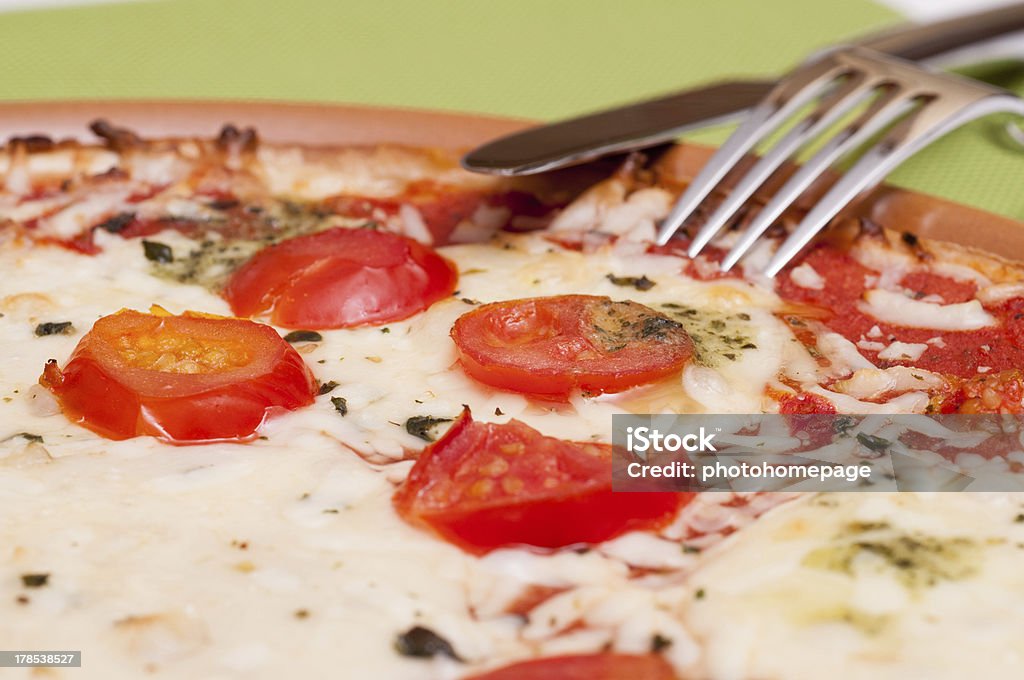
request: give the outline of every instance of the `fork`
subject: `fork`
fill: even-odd
[[[787,209],[836,162],[848,157],[879,136],[815,204],[770,259],[763,273],[774,278],[840,211],[878,183],[906,159],[940,137],[973,120],[995,113],[1024,114],[1024,100],[1008,91],[962,77],[928,70],[918,65],[863,48],[849,47],[832,50],[801,66],[782,79],[708,161],[676,203],[660,227],[657,242],[663,246],[746,155],[805,107],[812,106],[811,112],[794,123],[739,179],[695,234],[687,253],[695,259],[715,236],[734,219],[747,201],[783,163],[849,115],[855,118],[822,143],[818,150],[783,184],[753,218],[720,264],[722,271],[730,270]]]

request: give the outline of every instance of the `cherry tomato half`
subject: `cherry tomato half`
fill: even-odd
[[[470,553],[481,554],[503,546],[522,544],[546,548],[603,542],[627,531],[660,527],[672,519],[693,494],[612,492],[612,446],[605,444],[572,442],[545,436],[519,421],[500,424],[474,422],[467,409],[443,437],[423,451],[393,499],[397,510],[410,523],[430,529]]]
[[[457,271],[453,264],[428,247],[401,235],[369,229],[336,228],[291,239],[260,251],[231,277],[222,294],[237,316],[253,316],[270,310],[272,323],[288,328],[327,329],[379,324],[405,319],[453,293],[457,280]]]
[[[190,313],[175,317],[160,310],[155,315],[126,310],[99,319],[78,344],[63,371],[54,360],[48,361],[40,382],[55,394],[65,414],[72,420],[112,440],[151,435],[174,444],[229,440],[240,441],[252,439],[265,418],[277,410],[293,410],[312,403],[317,383],[300,356],[273,328],[246,320]]]
[[[565,400],[575,388],[591,393],[619,392],[631,387],[652,382],[680,371],[693,354],[693,343],[680,323],[635,301],[616,302],[606,297],[580,295],[559,296],[505,301],[484,305],[459,317],[451,332],[464,370],[473,378],[492,387],[553,399]]]
[[[675,680],[677,676],[669,663],[663,658],[654,654],[642,655],[607,653],[586,655],[572,655],[535,659],[517,663],[475,676],[469,680]]]

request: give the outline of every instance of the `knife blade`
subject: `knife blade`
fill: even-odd
[[[507,176],[533,174],[584,163],[608,155],[647,148],[671,141],[688,131],[737,119],[769,93],[777,81],[752,79],[718,82],[525,130],[494,140],[471,151],[462,158],[462,166],[470,171]],[[1024,30],[1024,2],[1009,6],[929,24],[908,26],[859,39],[856,44],[909,60],[928,60],[1011,33]]]

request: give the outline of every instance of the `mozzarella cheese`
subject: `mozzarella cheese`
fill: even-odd
[[[902,294],[886,290],[874,289],[865,293],[865,302],[862,306],[864,312],[878,320],[900,326],[952,331],[961,331],[974,330],[996,324],[995,320],[982,306],[981,302],[976,299],[961,303],[946,305],[912,299]]]
[[[715,547],[690,578],[692,596],[684,608],[684,618],[705,652],[691,673],[720,680],[811,680],[822,676],[878,680],[918,677],[938,680],[969,677],[1016,678],[1024,661],[1024,578],[1019,567],[1024,549],[1024,525],[1016,520],[1024,507],[1020,494],[903,494],[834,494],[805,497],[774,509],[738,536]]]
[[[907,343],[896,341],[881,349],[878,354],[878,358],[884,360],[906,360],[913,361],[919,359],[924,352],[928,349],[928,345],[924,343]]]
[[[0,350],[6,358],[0,407],[0,546],[0,636],[9,647],[86,649],[84,674],[107,678],[136,677],[148,670],[165,670],[178,677],[275,677],[340,668],[353,677],[446,678],[533,654],[592,649],[607,644],[622,651],[643,651],[655,634],[673,637],[672,660],[681,668],[697,655],[679,621],[664,612],[681,590],[656,590],[631,578],[630,560],[679,568],[679,552],[640,536],[603,552],[546,556],[510,549],[478,560],[401,521],[390,507],[391,489],[409,470],[403,451],[424,446],[403,427],[415,415],[452,417],[468,402],[479,420],[520,419],[549,435],[571,439],[610,439],[611,414],[625,410],[761,410],[765,385],[778,375],[791,335],[771,312],[778,302],[774,294],[739,281],[699,282],[680,275],[683,260],[608,249],[587,255],[560,249],[538,236],[507,236],[497,245],[460,245],[441,249],[462,271],[458,296],[438,303],[425,313],[384,327],[321,332],[324,341],[296,346],[320,380],[339,383],[311,407],[270,419],[255,443],[170,447],[150,438],[109,442],[63,418],[49,394],[36,384],[46,359],[64,362],[97,318],[123,308],[231,313],[224,301],[204,288],[156,277],[138,242],[98,232],[102,253],[94,256],[8,243],[0,252]],[[477,384],[460,372],[448,331],[459,314],[491,300],[584,292],[633,299],[681,319],[697,338],[701,372],[726,388],[730,398],[715,401],[708,390],[679,377],[672,383],[591,399],[576,397],[568,406],[545,406]],[[527,587],[548,582],[547,573],[570,592],[590,588],[588,597],[554,600],[548,607],[587,624],[589,633],[575,636],[547,626],[543,609],[525,623],[502,613]],[[415,625],[425,625],[450,641],[466,664],[443,658],[427,661],[404,658],[391,649],[395,635]],[[648,276],[656,285],[645,292],[613,284],[608,276]],[[37,323],[71,321],[73,334],[35,337]],[[185,254],[197,245],[179,234],[168,232],[152,237]],[[46,587],[25,589],[21,574],[50,573]],[[343,417],[330,405],[331,396],[345,396],[349,412]]]
[[[806,263],[802,263],[790,271],[791,280],[797,285],[809,289],[820,290],[824,288],[825,282],[823,278],[812,266]]]

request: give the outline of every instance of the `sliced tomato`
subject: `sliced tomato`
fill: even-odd
[[[631,301],[617,302],[605,297],[581,295],[559,296],[505,301],[484,305],[460,317],[451,331],[464,370],[475,379],[493,387],[564,401],[575,388],[590,393],[612,393],[655,381],[680,371],[693,354],[693,343],[681,324],[646,306]]]
[[[271,319],[277,325],[289,328],[325,329],[387,323],[407,318],[453,293],[457,280],[457,271],[454,265],[430,248],[401,235],[369,229],[337,228],[291,239],[262,250],[232,276],[222,294],[237,316],[251,316],[271,310]]]
[[[651,654],[639,655],[607,653],[563,656],[535,659],[517,663],[479,675],[474,676],[469,680],[678,680],[672,667],[663,657]]]
[[[55,394],[65,414],[74,421],[106,437],[118,440],[149,434],[174,444],[216,441],[242,441],[252,439],[267,416],[279,410],[293,410],[313,402],[317,383],[298,353],[270,327],[245,320],[190,313],[175,317],[158,309],[155,315],[126,310],[99,319],[77,346],[63,370],[51,359],[39,381]]]
[[[500,547],[520,544],[548,548],[603,542],[630,530],[657,528],[670,521],[692,494],[612,492],[612,447],[606,444],[570,442],[546,436],[517,420],[505,424],[475,423],[467,409],[440,440],[424,449],[407,478],[393,498],[398,514],[414,525],[427,528],[471,553],[482,554]]]

